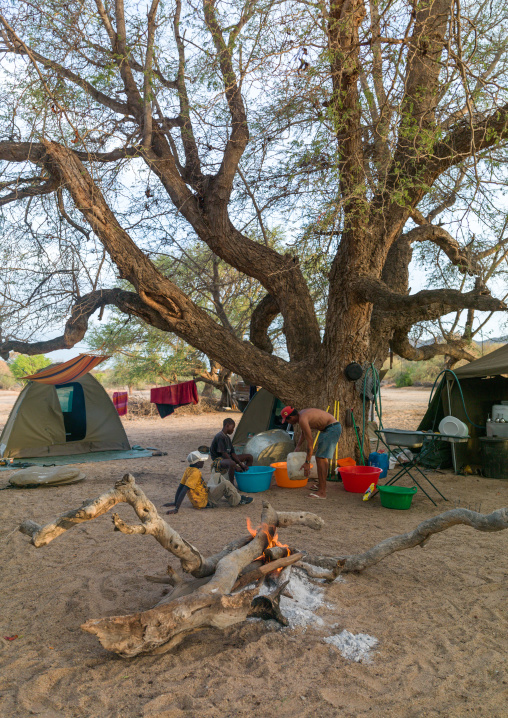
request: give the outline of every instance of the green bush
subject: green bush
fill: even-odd
[[[44,355],[38,355],[30,356],[19,354],[14,360],[9,362],[9,368],[16,379],[23,379],[25,376],[33,374],[48,366],[53,362]]]
[[[16,386],[17,386],[17,381],[15,377],[10,374],[0,374],[0,390],[8,390]]]
[[[414,381],[414,372],[408,369],[398,374],[395,378],[395,384],[397,388],[412,386]]]

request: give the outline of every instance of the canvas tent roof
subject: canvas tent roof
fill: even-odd
[[[508,343],[498,349],[464,366],[454,370],[455,374],[461,379],[466,378],[492,376],[503,374],[508,374]]]
[[[33,382],[29,382],[18,397],[0,437],[0,456],[10,458],[21,458],[68,455],[110,450],[128,450],[130,446],[123,425],[111,400],[99,382],[89,373],[72,382],[58,386]]]

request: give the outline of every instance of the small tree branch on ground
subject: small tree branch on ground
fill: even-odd
[[[466,525],[483,532],[495,532],[508,529],[508,508],[503,508],[496,510],[489,514],[482,514],[465,509],[458,508],[443,513],[426,520],[417,526],[413,531],[386,539],[364,553],[333,558],[324,556],[306,555],[304,559],[304,563],[316,565],[329,570],[328,574],[319,573],[314,575],[333,581],[340,573],[360,572],[376,564],[393,553],[420,545],[425,545],[432,535],[443,531],[455,525]]]

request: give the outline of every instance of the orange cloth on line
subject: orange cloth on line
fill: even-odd
[[[24,379],[52,385],[65,384],[71,382],[87,373],[99,364],[109,358],[109,356],[102,356],[98,357],[84,354],[80,354],[79,356],[66,362],[55,364],[40,371],[34,374],[23,377]]]
[[[193,507],[198,509],[205,508],[208,502],[208,490],[206,484],[205,484],[200,470],[194,467],[188,467],[185,471],[181,480],[181,483],[189,488],[188,495]]]
[[[123,416],[127,414],[128,408],[128,392],[114,392],[112,400],[115,407],[119,416]]]

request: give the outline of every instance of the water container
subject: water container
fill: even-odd
[[[379,456],[380,456],[379,452],[375,451],[374,451],[369,454],[368,459],[368,465],[371,466],[375,467],[379,467]]]
[[[255,466],[269,466],[271,463],[286,460],[287,454],[294,450],[294,442],[288,434],[288,433],[280,429],[275,429],[264,432],[262,432],[248,439],[243,451],[241,453],[252,454]]]
[[[300,480],[304,478],[304,471],[300,468],[306,460],[306,452],[292,452],[287,455],[287,470],[289,479],[295,479]],[[312,467],[310,471],[309,478],[317,478],[317,464],[315,456],[312,456],[310,464],[311,463]]]
[[[382,471],[379,478],[383,478],[386,477],[389,466],[389,459],[388,455],[384,452],[370,452],[368,459],[368,465],[370,466],[377,467],[382,469]]]
[[[387,477],[387,473],[389,466],[389,457],[387,453],[383,452],[379,452],[378,466],[382,469],[379,479]]]

